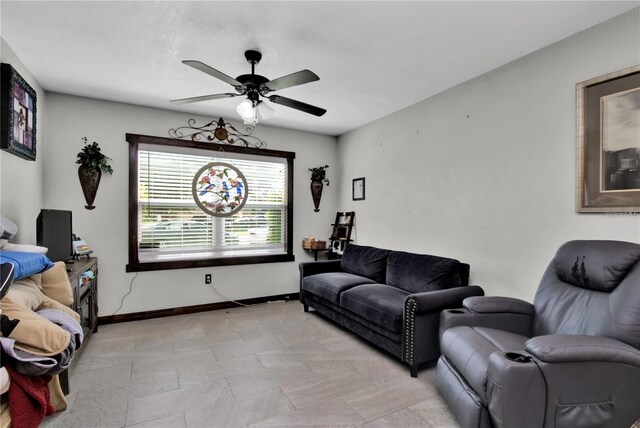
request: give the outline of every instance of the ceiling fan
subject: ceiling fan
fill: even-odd
[[[237,93],[224,93],[185,98],[170,101],[178,105],[231,97],[244,96],[248,97],[237,107],[237,111],[246,123],[255,125],[259,120],[264,120],[271,116],[273,110],[259,98],[265,98],[274,103],[302,111],[317,116],[323,116],[327,110],[302,102],[278,95],[268,95],[272,92],[320,80],[318,76],[309,70],[303,70],[272,80],[255,73],[255,67],[261,60],[262,54],[255,50],[246,50],[245,57],[251,65],[251,74],[244,74],[233,78],[199,61],[191,60],[182,61],[183,63],[229,84],[234,87]]]

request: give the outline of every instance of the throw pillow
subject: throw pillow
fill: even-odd
[[[349,244],[345,249],[341,261],[341,269],[345,272],[366,277],[378,283],[385,284],[386,274],[387,259],[390,251],[389,250],[372,247],[353,244]]]
[[[65,305],[72,305],[73,301],[73,293],[66,270],[65,262],[56,262],[51,269],[45,271],[42,275],[41,287],[44,294],[49,297]]]
[[[0,263],[8,262],[13,264],[15,269],[14,274],[14,280],[18,280],[44,271],[54,266],[53,263],[45,255],[31,252],[7,251],[2,251],[0,254]]]
[[[10,297],[6,296],[1,300],[2,308],[2,313],[11,319],[19,319],[20,321],[8,336],[16,341],[15,348],[35,355],[48,356],[54,356],[66,350],[69,345],[71,338],[69,333],[55,324],[21,304],[12,301]]]
[[[2,249],[8,251],[29,252],[38,253],[47,255],[48,248],[40,246],[34,245],[28,245],[11,243],[7,243]]]

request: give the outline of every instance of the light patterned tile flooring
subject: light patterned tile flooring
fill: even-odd
[[[45,419],[43,427],[183,427],[243,427],[248,426],[415,427],[446,428],[459,426],[434,388],[434,368],[422,370],[417,379],[409,377],[408,368],[395,359],[313,312],[305,313],[298,302],[277,302],[232,309],[102,326],[87,342],[72,374],[68,409]]]

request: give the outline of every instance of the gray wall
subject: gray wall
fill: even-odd
[[[55,149],[46,158],[44,207],[73,210],[74,232],[84,238],[99,258],[100,274],[100,316],[111,315],[119,306],[121,298],[127,291],[134,274],[124,272],[127,261],[128,199],[128,144],[125,140],[125,133],[168,136],[168,129],[185,124],[193,116],[174,112],[53,93],[48,93],[47,139]],[[328,236],[337,208],[337,190],[332,186],[325,189],[319,213],[314,213],[309,187],[310,180],[307,168],[327,164],[333,167],[328,170],[331,179],[336,166],[336,139],[332,137],[259,125],[254,133],[268,143],[268,148],[295,152],[294,171],[294,246],[295,262],[148,272],[140,272],[134,282],[132,292],[127,298],[118,314],[225,301],[204,284],[204,273],[212,273],[215,287],[224,295],[234,300],[296,292],[298,288],[297,262],[313,260],[302,248],[301,243],[304,235]],[[83,144],[81,140],[85,135],[90,142],[97,141],[106,155],[112,158],[113,175],[103,175],[92,212],[83,208],[85,203],[77,176],[76,156]],[[213,118],[195,117],[200,125]],[[240,124],[234,123],[238,129],[242,129]]]
[[[35,228],[37,215],[42,207],[44,190],[44,168],[46,153],[45,116],[46,106],[46,93],[9,46],[4,39],[0,38],[0,57],[2,63],[9,63],[29,84],[36,92],[37,96],[36,113],[36,161],[29,161],[16,156],[5,151],[0,151],[0,213],[14,222],[18,227],[18,233],[11,242],[27,244],[35,244],[36,237]]]
[[[635,10],[573,36],[400,111],[341,136],[338,141],[338,158],[341,162],[339,208],[356,211],[358,243],[453,257],[471,264],[472,282],[483,286],[488,293],[532,299],[542,272],[560,244],[570,239],[613,239],[640,242],[640,220],[638,216],[612,216],[575,214],[576,138],[575,83],[632,66],[640,63],[640,11]],[[366,176],[366,201],[351,202],[351,179]]]

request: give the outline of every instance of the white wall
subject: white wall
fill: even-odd
[[[607,216],[600,214],[579,214],[575,213],[576,139],[575,83],[632,66],[640,63],[640,8],[559,42],[396,113],[371,123],[338,138],[338,158],[341,162],[339,208],[357,211],[358,241],[362,244],[454,257],[471,265],[472,282],[483,286],[487,294],[512,296],[532,300],[543,270],[560,244],[570,239],[610,239],[640,242],[640,218],[636,216]],[[366,176],[366,201],[351,202],[351,179]]]
[[[36,161],[25,160],[4,150],[0,151],[0,213],[14,222],[18,227],[18,233],[11,241],[16,243],[35,244],[36,234],[36,219],[42,205],[44,190],[44,166],[46,154],[45,118],[46,96],[45,92],[9,46],[4,39],[0,38],[0,54],[1,62],[11,64],[14,68],[36,92],[37,97],[36,110]]]
[[[127,262],[128,200],[128,144],[125,140],[125,133],[132,133],[168,137],[168,129],[187,124],[188,118],[194,117],[201,125],[212,119],[149,108],[52,93],[48,93],[47,138],[54,150],[46,157],[44,208],[73,210],[74,232],[87,241],[99,258],[100,279],[99,286],[99,300],[100,316],[113,315],[135,274],[124,272]],[[266,141],[270,149],[291,151],[296,153],[294,164],[294,246],[295,262],[146,272],[140,272],[133,284],[133,289],[118,314],[202,304],[227,300],[219,297],[204,282],[204,272],[212,273],[215,286],[223,294],[234,300],[296,292],[298,288],[297,263],[313,259],[300,248],[304,235],[328,236],[337,208],[337,190],[333,185],[325,189],[319,213],[314,213],[309,187],[308,167],[330,164],[328,172],[331,180],[336,169],[336,138],[266,126],[259,124],[254,134]],[[97,141],[106,155],[112,158],[113,175],[103,175],[92,212],[87,210],[77,176],[76,156],[83,146],[81,139],[86,136],[90,142]]]

